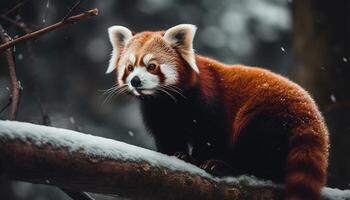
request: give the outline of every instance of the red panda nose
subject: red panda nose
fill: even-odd
[[[136,77],[133,77],[131,81],[131,85],[136,88],[137,88],[142,86],[140,78],[138,76],[134,76]]]

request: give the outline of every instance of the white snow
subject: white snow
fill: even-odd
[[[325,187],[322,191],[323,196],[327,199],[334,200],[349,200],[350,198],[350,190],[341,190],[336,188],[332,188]]]
[[[110,139],[99,137],[70,130],[33,124],[24,122],[10,121],[4,121],[0,120],[0,140],[13,140],[30,141],[35,145],[39,147],[49,145],[55,148],[66,148],[72,152],[82,152],[93,156],[127,161],[146,162],[155,167],[163,167],[175,171],[186,172],[195,175],[199,175],[217,182],[224,182],[235,185],[242,184],[253,186],[284,187],[270,181],[260,180],[252,176],[243,175],[238,177],[215,178],[201,169],[195,166],[180,160],[172,156],[172,157],[153,151]],[[342,190],[334,188],[324,188],[322,193],[327,199],[336,200],[343,200],[350,199],[350,190]],[[48,179],[46,182],[51,183]]]
[[[257,179],[256,177],[247,175],[240,175],[242,176],[234,177],[226,177],[221,179],[221,181],[236,185],[241,185],[241,184],[245,185],[254,186],[260,186],[275,187],[283,187],[282,185],[273,183],[272,181],[266,180]]]
[[[12,121],[0,121],[0,138],[13,140],[16,139],[24,141],[30,140],[32,143],[39,147],[49,145],[55,148],[60,148],[64,147],[73,152],[82,152],[92,156],[101,157],[119,160],[144,162],[144,161],[155,167],[164,167],[170,170],[186,172],[212,179],[213,177],[201,169],[174,157],[167,156],[163,154],[143,148],[110,139],[90,135],[70,130],[45,126],[37,125],[29,123]]]

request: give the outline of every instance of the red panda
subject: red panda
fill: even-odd
[[[317,200],[321,198],[321,188],[325,185],[328,160],[328,132],[324,120],[315,103],[308,93],[299,86],[288,79],[262,68],[239,65],[227,65],[212,59],[198,55],[193,50],[193,40],[196,30],[196,26],[188,24],[183,24],[171,28],[165,31],[132,33],[129,29],[121,26],[113,26],[108,29],[109,37],[113,47],[112,56],[106,73],[111,73],[115,68],[118,86],[115,92],[131,94],[139,99],[144,122],[146,126],[153,136],[158,150],[163,153],[170,155],[174,155],[196,164],[212,174],[221,176],[246,174],[286,184],[285,199],[290,200]]]

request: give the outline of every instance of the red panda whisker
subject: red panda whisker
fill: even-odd
[[[183,90],[178,87],[174,85],[167,85],[167,86],[172,88],[182,93],[183,93]]]
[[[125,87],[128,85],[125,84],[120,86],[116,84],[115,85],[108,89],[104,90],[99,90],[99,91],[104,93],[101,95],[104,95],[113,91],[116,89],[123,88],[121,87]]]
[[[160,86],[159,88],[156,89],[165,93],[167,95],[176,103],[177,103],[177,99],[172,95],[164,89],[163,90]]]
[[[99,91],[104,93],[101,95],[105,95],[105,94],[109,93],[117,88],[118,88],[118,86],[114,86],[113,87],[103,90],[99,90]]]
[[[169,85],[167,86],[172,87],[178,89],[178,90],[183,92],[183,90],[175,85]]]
[[[167,89],[178,94],[184,98],[185,99],[187,99],[187,97],[180,92],[174,88],[164,85],[165,86],[159,86],[166,90]]]
[[[111,91],[105,99],[102,104],[103,105],[109,102],[116,94],[119,95],[126,91],[127,89],[127,85],[123,85],[123,86],[118,87]]]
[[[113,89],[109,91],[104,93],[103,95],[107,95],[108,94],[107,98],[109,98],[110,95],[114,96],[113,95],[113,93],[117,92],[121,90],[127,86],[122,86],[124,87],[119,87],[113,88]]]

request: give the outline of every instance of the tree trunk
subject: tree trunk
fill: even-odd
[[[349,52],[350,36],[350,2],[347,0],[330,1],[326,0],[294,0],[292,5],[293,7],[293,17],[294,55],[295,69],[293,69],[295,79],[312,94],[324,114],[329,128],[331,144],[329,178],[328,185],[347,188],[350,180],[350,161],[348,158],[350,154],[350,150],[348,146],[350,142],[350,126],[349,122],[350,110],[350,94],[349,90],[350,82],[350,56]]]

